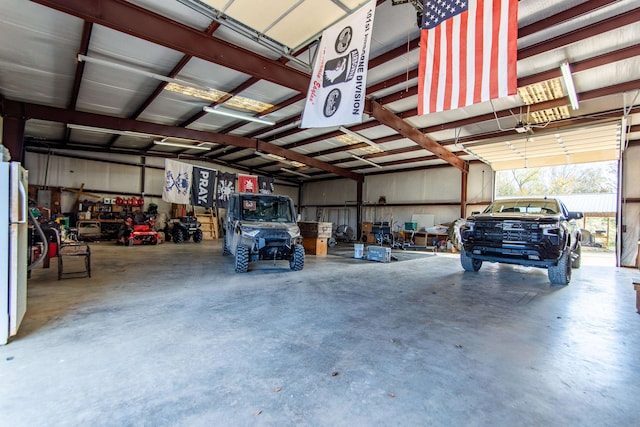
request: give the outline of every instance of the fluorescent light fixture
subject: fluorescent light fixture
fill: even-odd
[[[359,140],[371,146],[376,148],[381,151],[384,151],[379,145],[367,138],[363,136],[344,127],[340,127],[339,130],[344,133],[358,139]]]
[[[137,68],[124,64],[117,63],[102,59],[79,54],[78,53],[77,58],[79,62],[85,62],[92,63],[115,69],[121,70],[152,78],[166,82],[189,86],[190,87],[206,91],[210,91],[210,88],[188,82],[178,79],[172,78],[159,74],[148,71],[143,69]]]
[[[266,158],[290,165],[296,167],[302,167],[306,166],[306,164],[296,161],[289,160],[282,156],[270,153],[263,153],[257,150],[253,153],[260,156]]]
[[[297,171],[285,168],[280,168],[281,171],[292,174],[307,178],[311,178],[311,176]]]
[[[274,121],[269,120],[258,117],[251,116],[230,110],[206,106],[202,108],[204,112],[210,113],[239,119],[254,122],[271,126],[275,125]]]
[[[382,166],[369,160],[358,156],[354,154],[351,154],[351,158],[352,156],[353,158],[361,161],[370,165],[374,166],[378,168],[382,168]]]
[[[152,137],[156,137],[159,135],[143,133],[131,131],[123,131],[112,129],[81,125],[71,124],[67,124],[67,128],[89,132],[108,134],[114,134],[126,136],[147,138]]]
[[[570,101],[573,110],[577,110],[579,108],[577,95],[573,80],[571,70],[568,62],[564,62],[561,66],[561,70]]]
[[[154,144],[159,145],[178,147],[184,148],[187,149],[206,150],[207,151],[211,150],[211,147],[203,145],[205,143],[201,143],[197,145],[192,145],[183,143],[175,142],[171,142],[163,140],[153,140]]]

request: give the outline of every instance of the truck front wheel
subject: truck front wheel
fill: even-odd
[[[558,261],[557,265],[548,267],[548,276],[550,281],[552,285],[558,285],[565,286],[569,284],[571,277],[571,265],[570,250],[566,248]]]
[[[479,271],[482,265],[482,260],[474,259],[467,255],[466,251],[463,249],[460,253],[460,261],[462,266],[465,271],[475,272]]]

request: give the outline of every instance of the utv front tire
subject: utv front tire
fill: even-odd
[[[565,249],[556,266],[552,266],[548,267],[548,276],[551,284],[556,285],[565,286],[569,284],[571,277],[571,270],[570,251],[569,249]]]
[[[223,244],[222,252],[223,256],[227,256],[231,255],[231,253],[228,246],[227,245],[226,240],[226,236],[223,236],[222,240]]]
[[[249,257],[249,247],[244,245],[239,245],[236,250],[235,259],[235,272],[244,273],[248,271]]]
[[[201,229],[198,229],[194,232],[193,237],[193,241],[196,243],[200,243],[203,239],[203,233]]]
[[[299,244],[295,244],[293,248],[293,252],[292,256],[289,261],[291,270],[295,271],[299,271],[303,269],[304,265],[305,258],[305,254],[304,247]]]
[[[482,260],[474,259],[469,256],[463,248],[460,253],[460,261],[462,266],[465,271],[474,272],[479,271],[482,265]]]

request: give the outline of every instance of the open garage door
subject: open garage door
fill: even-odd
[[[469,143],[464,145],[465,150],[487,163],[496,171],[584,163],[618,160],[620,145],[620,123],[618,121],[561,131],[530,128],[523,130],[522,134],[515,131],[513,136],[496,142],[495,140],[489,143]]]

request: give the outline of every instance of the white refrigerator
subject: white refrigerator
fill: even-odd
[[[28,230],[28,171],[17,162],[0,162],[0,307],[0,345],[6,344],[9,338],[17,334],[18,329],[26,311],[27,295]]]

